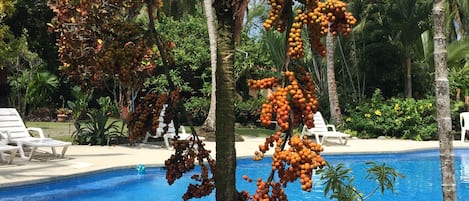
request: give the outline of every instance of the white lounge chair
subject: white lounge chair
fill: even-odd
[[[466,133],[466,131],[469,131],[469,112],[463,112],[461,113],[460,114],[461,133],[461,141],[464,142]]]
[[[171,149],[172,147],[170,143],[170,140],[174,139],[176,135],[176,130],[174,124],[172,120],[169,124],[165,124],[164,121],[164,115],[167,105],[164,105],[164,106],[160,114],[159,121],[159,126],[156,130],[156,135],[151,135],[148,131],[143,141],[144,144],[147,144],[149,138],[161,138],[162,136],[165,145],[167,149]],[[183,132],[178,134],[179,138],[179,140],[188,140],[193,136],[190,134],[186,133],[184,126],[180,126],[180,130]],[[166,133],[164,133],[164,128],[168,125],[168,129]]]
[[[4,138],[8,139],[8,143],[17,145],[19,149],[20,155],[22,159],[31,160],[34,154],[38,148],[46,147],[50,147],[54,156],[63,157],[67,149],[72,143],[68,142],[56,140],[49,138],[45,138],[42,128],[26,128],[26,127],[21,117],[15,108],[0,108],[0,135]],[[34,131],[38,133],[40,137],[32,137],[28,131]],[[30,147],[31,149],[29,156],[25,156],[25,147]],[[56,147],[63,147],[61,154],[59,155],[56,154]]]
[[[1,135],[0,136],[0,159],[1,161],[5,161],[8,163],[6,164],[11,164],[15,157],[19,149],[19,147],[17,146],[13,146],[6,144],[8,143],[7,139],[3,139]],[[7,158],[5,154],[5,152],[9,152],[9,157]]]
[[[326,141],[327,138],[336,138],[338,139],[340,144],[346,145],[347,142],[350,135],[336,131],[336,129],[334,125],[326,124],[320,112],[318,111],[313,115],[314,123],[315,127],[308,129],[305,125],[302,130],[301,137],[306,136],[314,136],[317,143],[322,144]]]

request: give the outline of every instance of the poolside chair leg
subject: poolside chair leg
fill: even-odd
[[[57,156],[55,147],[51,147],[52,153],[54,157],[58,157]]]
[[[342,142],[342,137],[339,137],[338,139],[340,144],[344,144],[343,140]]]
[[[461,132],[461,142],[464,142],[466,131],[467,130],[462,129]]]
[[[59,157],[63,158],[68,148],[68,146],[64,146],[62,150],[61,156]]]
[[[165,145],[168,150],[171,150],[172,148],[172,147],[169,142],[169,138],[174,138],[174,135],[170,134],[166,133],[168,134],[166,134],[163,136]]]
[[[10,153],[10,157],[8,161],[8,164],[12,164],[13,161],[16,156],[17,152],[17,149],[13,149],[15,150],[11,150]]]
[[[342,144],[345,145],[347,144],[348,140],[348,138],[344,138],[344,142],[342,143],[342,140],[340,140]],[[339,139],[341,139],[340,137]]]
[[[320,144],[321,146],[322,142],[320,139],[320,138],[318,134],[315,134],[316,143]],[[324,140],[324,137],[323,138]]]
[[[21,143],[18,143],[17,145],[19,148],[20,157],[24,160],[28,160],[28,157],[25,156],[24,149]]]
[[[323,136],[320,144],[322,144],[320,145],[324,144],[325,140],[326,142],[327,137],[325,136]]]
[[[32,146],[31,151],[28,158],[25,159],[32,160],[32,157],[34,153],[37,149],[37,147],[33,147]]]

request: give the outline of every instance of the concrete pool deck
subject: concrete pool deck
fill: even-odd
[[[0,164],[0,187],[4,187],[35,183],[43,181],[47,181],[59,178],[70,177],[86,173],[127,167],[130,168],[135,168],[137,164],[143,164],[146,166],[160,166],[164,165],[164,161],[169,158],[173,151],[163,148],[155,146],[139,146],[131,147],[123,145],[115,146],[103,146],[71,145],[64,158],[54,158],[46,157],[41,159],[41,157],[29,161],[21,160],[18,156],[11,165]],[[324,154],[378,153],[401,152],[417,150],[434,149],[439,149],[439,141],[422,141],[402,140],[386,139],[382,140],[376,139],[350,139],[346,145],[338,145],[330,143],[324,145]],[[236,142],[236,151],[238,157],[252,157],[259,144],[263,144],[265,138],[244,137],[244,142]],[[454,148],[469,148],[469,142],[464,143],[456,139],[453,143]],[[214,158],[215,142],[206,142],[206,147],[211,150]],[[43,151],[50,151],[48,148]]]

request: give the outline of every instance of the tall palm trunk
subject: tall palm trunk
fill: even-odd
[[[440,161],[442,180],[443,201],[456,201],[456,189],[454,171],[453,138],[451,131],[452,128],[451,123],[450,110],[449,87],[447,64],[446,40],[444,26],[444,6],[445,0],[434,0],[433,3],[434,39],[434,51],[435,71],[437,115],[438,130],[440,145]]]
[[[327,76],[328,88],[329,98],[330,108],[331,118],[333,122],[337,123],[341,123],[342,121],[342,117],[338,98],[337,91],[334,66],[334,48],[333,37],[334,37],[329,31],[326,37],[326,49],[327,71]]]
[[[211,93],[210,109],[206,119],[200,129],[208,138],[214,138],[215,127],[215,123],[216,115],[215,117],[216,99],[216,78],[217,56],[217,46],[215,25],[213,17],[212,6],[212,0],[204,0],[204,5],[205,13],[207,20],[208,31],[210,47],[211,69],[212,80]]]
[[[7,71],[6,67],[2,67],[4,68],[0,68],[0,103],[0,107],[7,107],[8,105],[8,101],[9,87],[7,79]]]
[[[412,61],[410,56],[410,52],[408,52],[405,61],[406,71],[405,88],[405,94],[407,98],[412,98],[412,93],[413,95],[412,88]]]
[[[216,144],[216,168],[215,172],[216,186],[216,201],[232,201],[237,200],[236,182],[235,178],[236,160],[234,125],[235,120],[234,113],[234,98],[235,84],[233,71],[235,51],[234,44],[234,35],[233,0],[216,0],[214,5],[217,17],[218,24],[217,35],[217,58],[216,81]]]

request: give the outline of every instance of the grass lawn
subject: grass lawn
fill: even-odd
[[[37,127],[42,128],[46,137],[50,137],[56,139],[66,141],[71,141],[71,136],[75,129],[72,121],[67,122],[25,122],[27,127]],[[275,131],[271,129],[267,129],[262,127],[240,127],[235,129],[236,134],[244,136],[261,137],[265,137],[274,134]],[[190,132],[190,127],[186,126],[185,128],[187,132]],[[119,122],[118,125],[122,127],[122,123]],[[198,127],[195,127],[196,131],[198,130]],[[124,130],[127,131],[126,127]]]

